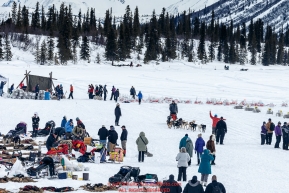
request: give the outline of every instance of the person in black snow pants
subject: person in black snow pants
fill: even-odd
[[[218,144],[220,140],[220,144],[223,145],[224,145],[223,142],[225,135],[227,132],[227,126],[223,119],[223,117],[221,117],[216,126],[216,130],[217,134],[216,143]]]
[[[35,100],[37,100],[39,92],[39,85],[38,83],[35,87]]]
[[[107,91],[106,86],[108,85],[104,85],[103,91],[104,97],[104,101],[106,101],[107,93]]]
[[[116,90],[114,86],[113,86],[111,92],[112,92],[111,95],[110,101],[111,100],[114,98],[115,100],[115,94]]]
[[[115,109],[115,118],[116,116],[115,121],[115,126],[119,126],[119,120],[121,115],[122,117],[120,106],[118,102],[117,105]]]
[[[284,122],[284,125],[282,127],[283,141],[283,150],[289,151],[288,150],[289,136],[289,128],[287,122]]]
[[[135,99],[136,91],[134,87],[132,86],[130,90],[130,95],[131,95],[133,99]]]
[[[117,89],[114,95],[114,98],[116,102],[117,102],[119,95],[120,97],[119,89]]]
[[[33,117],[32,118],[32,125],[33,129],[32,136],[33,138],[38,136],[37,135],[37,134],[39,126],[40,119],[37,112],[35,112]]]

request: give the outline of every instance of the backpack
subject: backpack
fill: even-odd
[[[276,124],[272,123],[270,125],[270,129],[269,127],[270,131],[274,131],[275,129],[275,125]]]
[[[212,193],[222,193],[222,191],[219,185],[219,184],[215,186],[213,186],[213,190]]]

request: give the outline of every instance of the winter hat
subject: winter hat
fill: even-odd
[[[214,117],[217,117],[217,114],[215,114]]]
[[[199,135],[198,133],[198,137],[202,137],[202,136],[201,132]]]
[[[223,120],[223,117],[220,117],[221,120]]]
[[[117,106],[119,106],[119,103],[117,103]]]
[[[71,120],[70,118],[69,122],[73,122],[72,118]]]
[[[265,120],[263,123],[264,124],[266,124]]]
[[[185,136],[188,136],[188,134],[185,134]]]
[[[286,123],[288,122],[284,122],[284,125],[288,124]]]
[[[124,125],[120,128],[126,128]]]
[[[187,141],[191,140],[189,137],[185,140]]]
[[[76,121],[79,121],[80,120],[77,116],[76,119]]]
[[[280,124],[281,126],[281,122],[279,120],[278,125]]]
[[[192,183],[196,183],[197,181],[197,176],[193,176],[192,179]]]
[[[34,115],[38,116],[38,113],[36,112],[35,111]]]
[[[105,125],[102,125],[102,127],[105,127]]]
[[[169,180],[174,180],[174,175],[172,174],[170,175],[169,176]]]
[[[67,117],[65,116],[62,118],[67,119]]]
[[[111,131],[112,130],[115,130],[114,126],[110,126]]]

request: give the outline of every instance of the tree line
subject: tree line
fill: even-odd
[[[68,60],[77,63],[79,54],[80,59],[90,62],[91,44],[105,47],[105,53],[104,57],[109,61],[123,61],[128,60],[132,57],[132,53],[137,54],[137,58],[145,63],[152,61],[169,61],[177,59],[181,59],[190,62],[200,62],[205,63],[212,62],[216,60],[231,64],[242,64],[249,63],[253,65],[259,63],[267,66],[275,64],[285,65],[289,64],[288,46],[289,46],[289,30],[280,29],[277,34],[272,26],[265,26],[261,19],[254,21],[252,19],[248,26],[244,23],[240,26],[235,26],[232,19],[229,24],[220,22],[215,16],[214,11],[211,12],[211,21],[202,21],[199,17],[191,18],[191,12],[184,12],[175,16],[169,14],[164,7],[158,18],[154,10],[149,21],[140,24],[139,10],[137,6],[133,12],[128,5],[124,14],[120,21],[116,21],[116,17],[112,15],[112,10],[107,10],[103,20],[97,19],[95,15],[95,8],[88,9],[86,13],[80,12],[74,16],[70,5],[61,4],[58,11],[54,5],[46,10],[37,1],[34,11],[30,13],[27,7],[13,2],[11,13],[7,19],[2,21],[0,26],[2,33],[0,37],[0,59],[11,60],[12,56],[10,45],[10,39],[12,41],[12,45],[19,44],[19,47],[26,51],[31,47],[35,50],[34,54],[36,62],[40,64],[53,63],[67,64]],[[30,37],[32,34],[36,36],[36,43],[33,43]],[[101,58],[98,52],[96,59],[99,63]],[[40,43],[41,36],[48,37]],[[80,54],[77,53],[77,48],[80,48]]]

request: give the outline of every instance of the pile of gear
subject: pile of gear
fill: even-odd
[[[23,188],[20,188],[20,189],[19,193],[41,193],[45,191],[45,190],[51,192],[68,192],[73,191],[75,190],[71,187],[56,188],[54,187],[44,187],[40,188],[36,186],[32,186],[28,185]]]
[[[97,184],[87,184],[80,187],[81,188],[82,188],[87,191],[92,192],[98,192],[111,191],[115,191],[118,189],[114,186],[110,186],[104,185],[101,183]]]
[[[22,183],[33,182],[37,182],[35,181],[31,178],[29,177],[25,177],[22,175],[18,175],[18,176],[10,178],[6,176],[5,176],[2,178],[0,178],[0,183],[8,183],[9,181],[14,182]]]
[[[7,98],[18,99],[32,99],[36,100],[35,99],[36,94],[32,92],[25,92],[24,90],[20,89],[17,89],[13,90],[11,95],[7,95]],[[44,100],[44,96],[45,92],[44,90],[40,90],[38,96],[38,100]]]

